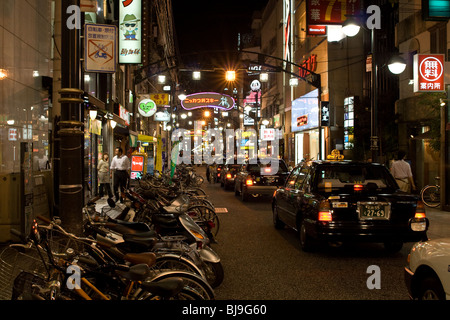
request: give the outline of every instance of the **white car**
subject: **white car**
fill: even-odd
[[[426,300],[450,300],[450,238],[443,238],[434,240],[422,241],[414,244],[408,257],[408,265],[405,269],[405,281],[411,299]]]

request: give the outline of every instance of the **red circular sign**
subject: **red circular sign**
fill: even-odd
[[[444,68],[441,62],[438,58],[434,57],[428,57],[424,59],[421,61],[419,68],[420,73],[424,80],[431,82],[435,81],[440,79],[443,73]]]

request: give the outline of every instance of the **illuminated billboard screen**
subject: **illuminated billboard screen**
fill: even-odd
[[[307,130],[319,127],[319,111],[318,88],[301,97],[293,101],[292,100],[291,117],[291,128],[292,132]]]

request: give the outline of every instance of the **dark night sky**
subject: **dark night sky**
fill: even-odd
[[[257,10],[262,10],[268,2],[268,0],[225,0],[221,1],[195,0],[190,1],[182,0],[173,0],[172,2],[176,33],[177,40],[181,55],[182,60],[187,63],[191,63],[207,55],[212,53],[217,60],[219,54],[217,50],[231,49],[234,50],[237,48],[237,33],[248,33],[250,29],[252,13]],[[194,52],[198,52],[202,54],[195,56],[187,55]],[[216,51],[215,53],[207,51]]]

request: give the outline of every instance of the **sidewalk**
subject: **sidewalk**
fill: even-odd
[[[430,222],[430,226],[428,229],[428,237],[431,239],[446,238],[450,238],[450,211],[443,211],[439,208],[426,208],[427,217]]]
[[[426,215],[429,220],[430,226],[429,224],[428,237],[431,239],[445,238],[450,237],[450,212],[440,210],[440,208],[426,208]]]

